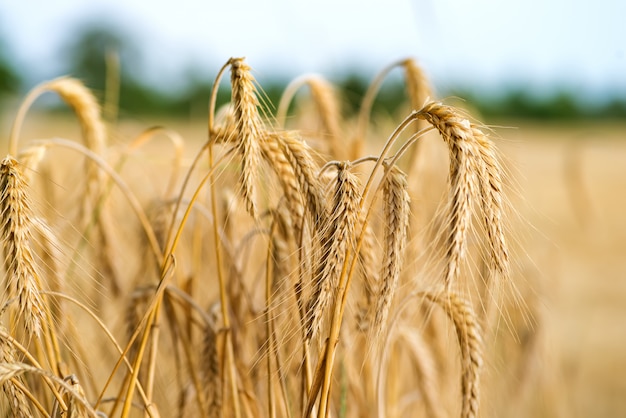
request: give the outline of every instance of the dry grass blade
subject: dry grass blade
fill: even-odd
[[[475,418],[478,414],[480,391],[479,384],[481,371],[483,363],[483,346],[480,327],[476,316],[469,302],[456,293],[436,293],[424,292],[424,297],[440,306],[454,323],[461,352],[461,358],[462,374],[461,378],[462,400],[461,418]]]
[[[39,335],[42,325],[45,321],[45,313],[44,302],[39,292],[41,284],[38,275],[31,247],[31,238],[32,216],[28,193],[28,187],[22,175],[18,162],[10,156],[6,156],[0,165],[0,213],[3,219],[0,227],[4,256],[4,264],[6,273],[5,284],[9,298],[18,297],[19,301],[18,313],[23,317],[27,332],[31,335]]]
[[[384,219],[384,248],[381,273],[380,288],[377,295],[373,322],[370,335],[370,342],[381,341],[381,336],[387,320],[394,293],[398,285],[404,250],[406,245],[407,233],[410,211],[410,201],[406,176],[395,166],[390,168],[384,180],[383,191]]]
[[[238,145],[242,160],[242,164],[240,180],[242,187],[243,196],[248,211],[252,217],[256,217],[257,211],[255,200],[255,190],[254,183],[258,174],[258,167],[261,153],[259,142],[262,131],[262,124],[258,111],[258,102],[254,80],[250,72],[250,68],[242,58],[235,58],[230,60],[231,68],[232,98],[234,109],[235,124],[238,136]]]

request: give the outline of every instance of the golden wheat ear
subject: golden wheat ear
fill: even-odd
[[[422,296],[441,307],[454,324],[461,353],[461,366],[462,370],[461,377],[462,405],[461,418],[474,418],[478,416],[478,412],[480,396],[480,375],[483,364],[483,347],[482,332],[476,315],[469,302],[459,294],[452,292],[437,293],[429,292],[424,292]]]
[[[394,293],[398,285],[403,259],[404,249],[406,245],[407,233],[410,211],[410,201],[406,176],[395,166],[390,168],[384,180],[383,189],[384,219],[384,248],[382,266],[380,277],[380,287],[376,296],[374,316],[370,337],[370,341],[380,341],[388,316]]]
[[[309,318],[307,329],[309,339],[318,333],[322,325],[328,307],[332,306],[332,302],[336,296],[336,289],[345,260],[346,249],[351,248],[354,244],[354,232],[359,216],[359,203],[361,198],[358,179],[355,174],[350,172],[348,163],[339,163],[334,190],[331,214],[323,231],[321,246],[321,255],[316,265],[313,281],[313,293],[308,305],[307,314]]]
[[[0,225],[0,233],[2,240],[6,275],[5,284],[9,298],[18,297],[18,315],[24,319],[25,328],[30,335],[39,335],[42,325],[45,321],[45,313],[44,302],[40,294],[41,285],[31,246],[31,239],[32,218],[30,200],[28,196],[28,188],[18,163],[12,156],[6,156],[0,164],[0,212],[2,216],[2,221]]]
[[[230,60],[231,72],[232,97],[238,148],[241,155],[241,171],[240,180],[243,198],[246,203],[246,208],[251,216],[255,218],[258,212],[255,197],[255,188],[254,184],[259,172],[259,165],[261,150],[259,143],[263,129],[258,110],[259,105],[251,69],[242,58],[234,58]]]

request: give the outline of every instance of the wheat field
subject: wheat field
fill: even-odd
[[[7,154],[0,167],[5,290],[0,331],[3,347],[0,369],[5,416],[210,417],[435,417],[616,416],[625,413],[622,349],[626,339],[621,323],[626,295],[622,254],[626,233],[618,195],[626,178],[619,162],[626,154],[621,125],[530,125],[484,126],[465,109],[438,101],[420,67],[410,58],[386,67],[367,93],[357,116],[345,119],[341,111],[341,93],[320,75],[297,78],[286,90],[279,104],[268,105],[247,61],[235,57],[223,65],[213,88],[231,89],[231,103],[216,109],[215,96],[207,97],[207,120],[105,120],[96,96],[76,79],[64,78],[41,83],[10,115],[5,115]],[[404,73],[408,102],[400,115],[375,115],[370,112],[381,82],[390,70]],[[59,95],[74,115],[39,115],[28,108],[44,91]]]

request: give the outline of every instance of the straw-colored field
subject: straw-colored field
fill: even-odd
[[[533,280],[539,281],[545,294],[545,317],[551,349],[556,353],[553,359],[560,367],[553,379],[555,390],[559,391],[564,407],[562,416],[620,416],[626,413],[626,382],[621,377],[626,369],[626,328],[623,321],[626,315],[626,220],[623,215],[624,191],[626,187],[626,124],[587,124],[521,125],[516,130],[499,130],[502,136],[515,141],[502,147],[518,169],[522,194],[526,202],[519,208],[529,223],[524,249],[535,264],[528,271]]]
[[[189,190],[181,195],[181,208],[190,208],[189,217],[171,215],[184,176],[207,138],[207,120],[123,120],[108,129],[108,144],[100,149],[101,164],[119,173],[121,181],[113,187],[67,143],[53,139],[18,160],[28,168],[34,155],[44,156],[37,168],[25,171],[34,216],[25,212],[13,160],[5,159],[1,169],[5,268],[10,296],[1,335],[5,345],[0,372],[4,392],[13,400],[9,414],[72,411],[79,416],[94,416],[92,406],[113,416],[176,416],[294,416],[307,415],[351,417],[474,416],[611,417],[625,415],[626,315],[626,218],[622,215],[626,175],[626,124],[557,124],[499,123],[491,136],[504,158],[503,189],[489,140],[456,109],[431,103],[415,114],[435,148],[420,145],[421,172],[399,159],[398,166],[409,173],[408,180],[386,160],[371,183],[385,182],[375,203],[365,186],[375,158],[356,165],[330,163],[320,172],[329,156],[353,159],[380,153],[381,146],[398,122],[371,130],[367,142],[348,147],[333,130],[347,128],[347,120],[333,126],[331,107],[298,112],[286,125],[302,123],[313,148],[289,134],[270,132],[250,105],[252,91],[233,76],[233,100],[240,102],[211,130],[216,155],[200,159]],[[82,135],[98,134],[92,126],[82,131],[74,116],[28,114],[16,149],[25,150],[32,139],[66,138],[79,142]],[[108,328],[130,361],[112,374],[119,353],[83,309],[41,289],[56,290],[86,303]],[[154,125],[165,126],[185,140],[179,175],[174,178],[176,136],[141,134]],[[500,317],[490,295],[498,288],[496,280],[506,280]],[[48,223],[55,239],[40,237],[37,223],[29,215]],[[3,116],[2,137],[7,138],[13,112]],[[502,189],[514,210],[509,213],[499,205]],[[316,137],[309,113],[327,132]],[[127,147],[136,138],[153,139],[150,143]],[[435,211],[440,199],[450,200],[444,211]],[[245,71],[241,61],[232,61],[233,71]],[[215,176],[209,176],[212,158],[217,160]],[[369,205],[373,213],[370,226],[365,220]],[[108,198],[88,201],[90,193]],[[142,210],[149,220],[140,227]],[[48,276],[63,279],[42,284]],[[8,333],[26,346],[14,345]],[[512,298],[511,281],[519,294]]]

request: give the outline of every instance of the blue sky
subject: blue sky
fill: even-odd
[[[465,83],[489,88],[510,80],[528,82],[536,91],[557,84],[566,84],[585,91],[626,90],[626,0],[571,1],[561,0],[379,0],[329,0],[207,1],[81,0],[31,1],[25,0],[0,3],[0,19],[2,34],[23,67],[35,78],[57,76],[61,70],[58,53],[61,46],[82,20],[103,19],[117,22],[139,41],[149,79],[184,84],[182,68],[191,64],[211,74],[230,56],[245,56],[261,78],[266,74],[281,74],[293,76],[306,72],[317,72],[330,76],[348,68],[360,68],[370,74],[397,59],[409,56],[416,57],[438,84]]]

